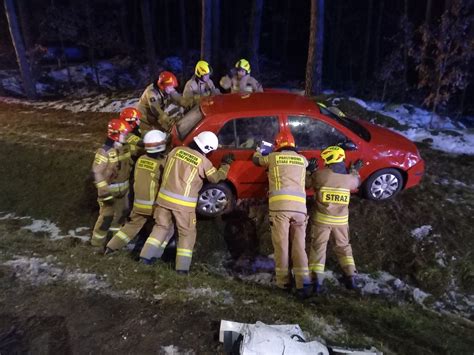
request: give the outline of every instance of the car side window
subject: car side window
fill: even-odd
[[[333,145],[337,145],[346,141],[347,139],[344,135],[335,128],[328,124],[315,118],[304,116],[288,116],[288,122],[292,133],[295,139],[297,147],[301,149],[307,149],[320,150]]]
[[[279,126],[278,117],[274,116],[260,116],[258,117],[250,117],[233,119],[227,122],[218,133],[219,144],[221,148],[251,149],[255,149],[258,143],[263,140],[273,143],[274,138],[279,130]]]

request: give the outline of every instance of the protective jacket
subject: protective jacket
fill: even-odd
[[[155,203],[158,192],[160,180],[164,165],[165,159],[155,159],[143,154],[137,161],[135,166],[134,181],[134,196],[133,211],[145,215],[152,215],[154,203]]]
[[[207,82],[200,80],[194,75],[191,79],[186,82],[183,93],[183,98],[192,98],[195,104],[199,102],[200,98],[203,96],[208,96],[216,94],[220,94],[220,91],[215,86],[212,80],[209,79]]]
[[[254,163],[260,166],[268,167],[269,191],[269,211],[290,211],[307,213],[306,202],[305,184],[306,168],[308,163],[305,157],[291,150],[282,150],[284,151],[270,153],[268,156],[262,156],[258,151],[254,154],[253,159]]]
[[[174,92],[170,95],[163,92],[154,84],[150,84],[143,93],[137,105],[137,109],[142,113],[142,119],[141,119],[143,126],[142,133],[153,128],[159,129],[167,131],[170,127],[169,117],[165,110],[170,104],[175,103],[181,106],[183,103],[183,99],[179,93]]]
[[[168,155],[163,175],[163,179],[158,196],[157,203],[161,206],[171,210],[184,211],[194,211],[197,204],[198,195],[205,179],[212,183],[216,183],[222,180],[226,179],[230,165],[224,164],[217,170],[208,158],[199,152],[189,147],[176,147]]]
[[[350,200],[350,191],[356,189],[359,185],[360,180],[357,172],[352,170],[350,174],[341,174],[333,172],[330,168],[324,168],[317,171],[312,175],[310,183],[313,188],[317,191],[316,198],[316,213],[313,217],[314,222],[320,224],[336,226],[347,225],[349,214],[348,207]]]
[[[92,168],[95,184],[98,190],[99,199],[107,200],[112,196],[126,189],[128,190],[128,181],[130,174],[132,162],[131,155],[128,145],[125,145],[120,148],[116,149],[108,146],[104,146],[98,149],[95,156]]]
[[[242,92],[263,92],[263,88],[261,84],[253,77],[248,74],[240,78],[236,75],[232,76],[231,80],[221,80],[220,84],[225,90],[230,89],[231,93]]]

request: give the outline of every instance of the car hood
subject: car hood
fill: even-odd
[[[358,122],[370,132],[371,138],[369,144],[370,155],[375,160],[383,159],[384,160],[389,160],[393,165],[393,167],[398,167],[406,170],[418,163],[422,159],[415,144],[410,140],[403,136],[386,128],[363,121]]]

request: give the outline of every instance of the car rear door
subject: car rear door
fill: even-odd
[[[252,116],[229,118],[216,133],[219,140],[219,149],[211,153],[210,158],[217,167],[223,155],[230,153],[234,154],[236,160],[232,165],[228,178],[233,183],[237,190],[238,198],[257,198],[266,197],[268,188],[268,179],[264,168],[256,166],[252,161],[252,157],[258,144],[263,140],[272,143],[282,123],[278,115],[259,116],[255,115]]]

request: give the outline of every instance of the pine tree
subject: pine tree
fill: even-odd
[[[418,64],[416,68],[419,76],[419,82],[418,87],[426,90],[427,94],[423,103],[435,112],[445,109],[453,94],[466,87],[469,79],[469,67],[474,57],[474,40],[472,36],[472,28],[474,21],[474,16],[472,12],[474,5],[468,0],[453,0],[451,6],[446,9],[437,27],[425,24],[420,28],[421,40],[421,49],[411,52]]]

